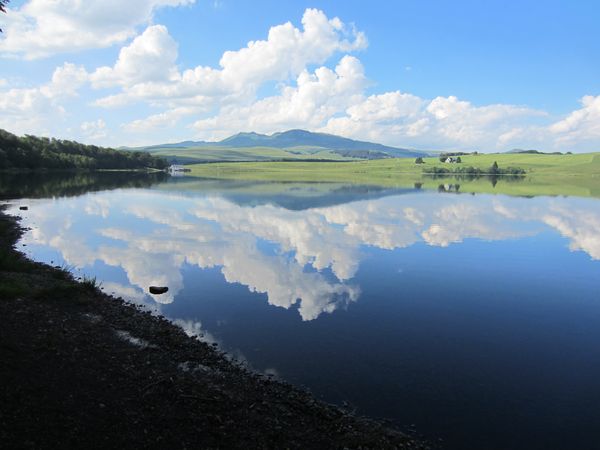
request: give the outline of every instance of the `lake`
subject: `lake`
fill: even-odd
[[[503,195],[461,193],[451,182],[441,181],[438,189],[321,184],[239,182],[122,174],[0,177],[11,214],[19,215],[27,230],[18,246],[33,259],[69,268],[77,277],[95,277],[106,291],[156,311],[255,369],[309,389],[319,398],[377,418],[384,418],[450,448],[599,448],[600,433],[600,199],[563,197],[514,197]],[[168,294],[148,295],[150,285],[169,286]]]

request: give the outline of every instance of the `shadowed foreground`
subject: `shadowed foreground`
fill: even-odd
[[[391,448],[427,448],[424,444],[381,424],[361,418],[315,400],[310,395],[291,386],[250,372],[230,362],[213,347],[189,337],[180,329],[169,322],[99,292],[92,282],[78,283],[65,271],[29,261],[12,248],[21,231],[14,220],[0,213],[0,377],[0,441],[5,448],[120,448]]]

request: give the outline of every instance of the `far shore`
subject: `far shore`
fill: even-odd
[[[568,155],[510,154],[482,154],[461,156],[461,163],[446,163],[437,158],[423,158],[423,164],[417,164],[415,158],[400,158],[345,162],[237,162],[187,165],[192,170],[188,175],[206,179],[262,182],[334,183],[358,184],[391,187],[434,189],[440,190],[441,186],[453,185],[453,192],[480,193],[490,193],[523,196],[556,195],[591,197],[600,197],[600,152]],[[500,171],[520,168],[520,174],[494,173],[491,169],[495,161]]]

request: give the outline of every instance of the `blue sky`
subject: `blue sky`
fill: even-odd
[[[0,39],[0,127],[19,134],[41,134],[107,145],[133,145],[190,139],[219,139],[239,131],[273,132],[291,128],[303,128],[412,148],[500,150],[525,147],[549,150],[600,151],[600,3],[592,1],[356,1],[330,1],[296,2],[213,0],[103,0],[12,0],[8,14],[0,18],[4,32]],[[229,52],[229,64],[221,59]]]

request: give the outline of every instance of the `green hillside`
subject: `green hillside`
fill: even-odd
[[[312,132],[304,130],[290,130],[288,131],[266,135],[255,133],[239,133],[222,140],[214,142],[196,141],[185,141],[177,143],[155,145],[143,147],[126,149],[147,152],[165,157],[170,161],[177,160],[184,163],[220,161],[257,161],[303,159],[349,160],[362,159],[368,160],[375,159],[386,159],[392,157],[403,157],[412,158],[429,154],[421,151],[391,147],[376,143],[355,140],[329,134]]]
[[[324,160],[349,161],[357,159],[355,158],[345,157],[339,154],[326,149],[315,149],[300,147],[285,149],[281,149],[266,147],[244,147],[234,148],[210,146],[202,147],[176,148],[157,147],[147,151],[154,156],[160,156],[172,162],[177,161],[182,163],[205,162],[222,161],[226,162],[235,161],[262,161],[285,160],[305,160],[309,159]]]

